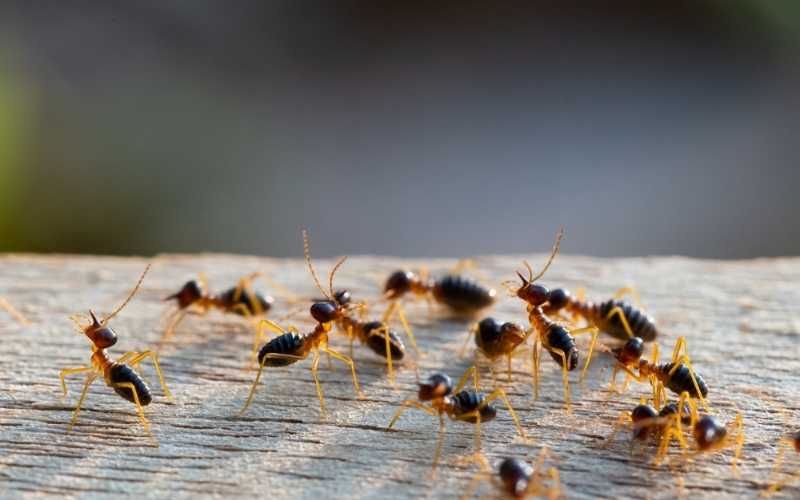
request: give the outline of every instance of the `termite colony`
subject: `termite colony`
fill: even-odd
[[[669,452],[676,443],[684,466],[695,455],[732,448],[731,468],[737,470],[745,438],[743,418],[738,412],[726,420],[715,414],[708,398],[710,383],[695,370],[684,336],[677,338],[669,360],[660,360],[657,340],[664,336],[653,319],[638,306],[638,294],[628,286],[609,299],[595,302],[586,299],[581,289],[575,295],[565,288],[550,288],[540,283],[557,256],[564,231],[559,231],[547,261],[537,274],[526,260],[514,280],[503,282],[524,321],[481,315],[501,299],[495,289],[457,272],[431,279],[426,269],[391,272],[371,303],[386,303],[385,312],[369,317],[368,302],[355,300],[352,290],[334,287],[334,278],[347,259],[342,257],[330,270],[324,287],[312,262],[308,234],[303,232],[304,251],[309,283],[323,296],[306,300],[308,329],[282,325],[284,319],[275,318],[276,300],[254,289],[253,281],[261,272],[241,277],[235,286],[212,294],[204,275],[186,282],[163,299],[170,304],[158,349],[124,353],[115,359],[107,352],[118,340],[109,323],[135,297],[149,269],[149,264],[124,302],[101,320],[91,309],[86,317],[71,316],[77,328],[92,344],[89,365],[59,371],[62,392],[67,395],[66,376],[86,373],[83,388],[66,429],[72,431],[92,383],[101,375],[115,393],[135,405],[137,415],[148,435],[151,427],[143,409],[153,401],[153,392],[135,369],[143,360],[151,359],[164,396],[172,400],[159,364],[158,350],[170,339],[175,346],[184,341],[175,333],[186,315],[204,315],[212,310],[244,319],[254,335],[250,355],[252,379],[236,416],[256,414],[267,404],[255,398],[260,381],[265,380],[263,392],[275,392],[274,370],[291,366],[311,356],[310,367],[322,418],[327,418],[326,403],[318,371],[323,354],[347,365],[356,397],[363,398],[357,367],[365,357],[376,356],[386,364],[386,379],[396,392],[396,372],[412,367],[418,387],[415,397],[401,401],[385,430],[399,433],[395,425],[407,409],[417,409],[439,420],[438,438],[432,452],[432,474],[441,460],[447,419],[474,426],[474,453],[465,459],[480,466],[472,481],[465,483],[464,497],[472,497],[481,489],[515,497],[562,497],[564,492],[552,452],[544,445],[532,465],[522,457],[509,456],[494,464],[481,452],[481,426],[495,419],[499,410],[492,404],[503,403],[520,443],[530,443],[533,438],[509,400],[509,386],[519,393],[514,367],[517,358],[530,370],[521,386],[532,402],[541,399],[542,351],[549,353],[560,376],[560,388],[547,396],[563,406],[564,415],[574,420],[570,374],[580,368],[579,382],[585,381],[593,357],[604,356],[613,364],[608,394],[622,398],[631,382],[648,384],[644,395],[617,417],[612,430],[599,444],[603,450],[619,442],[620,430],[631,428],[627,443],[647,451],[656,467],[669,458],[672,465],[677,454]],[[465,373],[456,385],[444,370],[434,372],[421,381],[417,367],[421,357],[412,328],[414,316],[410,316],[403,302],[419,298],[464,320],[466,337],[458,357],[448,353],[449,358],[465,358],[468,345],[473,344],[474,361],[467,361]],[[778,476],[787,450],[800,451],[800,432],[781,439],[772,475]],[[765,494],[775,493],[795,478],[791,470],[772,480]],[[0,306],[23,326],[31,322],[1,296]],[[347,355],[329,345],[346,340]],[[498,377],[494,365],[503,360],[506,375]],[[635,295],[635,305],[619,299],[624,292]],[[621,373],[626,377],[620,388],[616,380]],[[355,342],[366,349],[354,349]],[[481,382],[488,368],[490,376]]]

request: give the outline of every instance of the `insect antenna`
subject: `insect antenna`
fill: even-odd
[[[336,298],[333,287],[333,279],[335,274],[347,259],[347,256],[343,256],[345,257],[340,258],[334,266],[331,271],[329,275],[329,291],[331,297]]]
[[[302,231],[304,246],[304,255],[310,272],[315,283],[317,287],[324,296],[329,300],[335,302],[332,293],[330,294],[324,290],[318,278],[312,263],[310,253],[310,240],[308,235],[308,231],[304,229]]]
[[[139,289],[146,275],[151,268],[151,264],[147,264],[147,265],[138,280],[135,286],[125,300],[110,314],[103,319],[100,323],[104,326],[115,316],[124,309],[137,292]]]
[[[563,226],[557,234],[556,238],[549,257],[543,269],[535,276],[533,276],[533,271],[530,265],[527,261],[523,261],[523,263],[527,269],[529,274],[529,278],[527,281],[531,283],[542,277],[550,267],[554,259],[560,248],[560,244],[564,234]]]

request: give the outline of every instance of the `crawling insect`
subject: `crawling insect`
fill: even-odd
[[[323,300],[316,303],[312,314],[316,314],[315,319],[334,321],[338,330],[349,338],[349,349],[351,358],[353,351],[353,344],[356,339],[375,353],[386,360],[388,377],[391,382],[395,381],[394,368],[395,362],[403,360],[406,356],[406,348],[399,334],[387,324],[380,320],[364,321],[366,303],[362,302],[356,304],[352,304],[350,292],[346,290],[339,290],[328,300]],[[412,333],[409,337],[412,346],[418,355],[416,343]],[[359,310],[358,316],[354,313]]]
[[[731,446],[735,447],[734,456],[731,466],[733,470],[737,471],[737,463],[740,458],[745,437],[744,432],[742,415],[737,413],[733,422],[728,426],[721,425],[715,417],[708,415],[704,415],[697,420],[692,427],[692,435],[696,448],[694,454],[717,451]],[[673,418],[666,431],[659,454],[662,458],[666,454],[666,450],[672,437],[676,438],[684,449],[689,448],[683,436],[681,419]]]
[[[621,340],[626,340],[633,337],[638,337],[646,341],[652,341],[659,335],[654,319],[639,309],[623,301],[611,299],[598,303],[583,300],[572,295],[567,289],[557,288],[548,291],[548,305],[544,308],[545,314],[556,314],[562,311],[570,312],[573,316],[583,318],[588,324],[598,327],[601,331]]]
[[[310,353],[314,354],[311,366],[311,370],[320,403],[321,413],[325,414],[325,405],[323,393],[317,374],[321,351],[350,366],[355,391],[359,399],[363,397],[359,385],[353,360],[349,357],[335,351],[328,346],[328,335],[334,323],[340,319],[341,305],[334,296],[332,284],[333,276],[346,258],[339,259],[329,275],[330,293],[324,291],[321,286],[311,263],[309,254],[307,233],[303,231],[307,261],[312,277],[319,288],[328,299],[313,304],[310,309],[311,315],[318,323],[312,332],[301,334],[293,327],[288,332],[270,320],[262,319],[259,323],[254,344],[254,351],[261,338],[265,336],[265,329],[278,334],[261,347],[257,354],[257,359],[259,364],[258,371],[247,399],[239,415],[243,414],[251,403],[263,370],[265,366],[274,367],[286,366],[307,358]],[[339,299],[344,300],[344,296],[340,294]]]
[[[445,306],[455,314],[463,316],[471,316],[495,303],[497,293],[495,289],[485,287],[473,279],[457,274],[461,266],[457,266],[452,273],[437,279],[430,279],[427,274],[427,269],[422,269],[419,274],[406,270],[399,270],[392,273],[387,279],[384,286],[384,298],[391,302],[383,317],[383,321],[387,324],[396,313],[405,330],[410,331],[405,312],[399,300],[407,295],[423,298],[430,304],[434,301]]]
[[[268,319],[261,319],[258,327],[259,337],[264,335],[264,328],[278,335],[263,345],[256,356],[259,364],[257,373],[245,403],[238,415],[243,415],[251,403],[262,374],[264,367],[281,367],[290,365],[307,358],[309,354],[313,352],[311,371],[316,387],[322,416],[326,410],[323,392],[317,374],[321,351],[346,364],[350,367],[355,391],[358,398],[363,398],[356,373],[354,363],[352,359],[329,348],[328,344],[328,334],[332,327],[332,322],[319,322],[312,332],[302,334],[292,327],[288,331]]]
[[[208,290],[208,285],[204,275],[200,275],[199,280],[191,280],[185,283],[179,291],[165,298],[164,301],[175,301],[176,309],[172,314],[159,345],[164,344],[187,314],[204,315],[211,310],[215,309],[227,314],[235,314],[246,317],[259,317],[270,311],[275,299],[252,290],[252,280],[261,274],[253,273],[240,279],[237,285],[217,294],[211,294]]]
[[[388,425],[387,431],[391,429],[406,410],[411,407],[419,409],[439,419],[440,425],[438,438],[434,455],[432,468],[435,472],[440,456],[445,430],[445,415],[452,420],[475,423],[475,446],[476,452],[480,452],[480,426],[482,422],[487,422],[495,418],[497,411],[491,404],[494,400],[499,398],[503,400],[513,420],[520,437],[525,440],[525,435],[518,418],[509,401],[505,392],[501,389],[496,389],[487,396],[479,392],[475,367],[471,367],[463,376],[457,386],[453,388],[452,380],[444,373],[433,373],[426,382],[420,383],[417,400],[405,400],[396,412]],[[471,376],[473,378],[474,390],[462,390]]]
[[[355,311],[359,310],[362,317],[366,309],[366,303],[353,303],[351,293],[347,290],[338,290],[334,292],[333,281],[335,274],[347,258],[342,258],[334,267],[329,275],[327,291],[323,288],[312,264],[308,234],[304,230],[304,254],[307,265],[312,278],[324,298],[317,301],[311,306],[311,314],[318,323],[334,323],[339,331],[347,336],[350,342],[350,357],[352,357],[354,340],[358,339],[362,344],[370,348],[373,352],[386,359],[389,380],[394,382],[394,362],[402,360],[405,356],[406,349],[398,333],[390,328],[387,324],[381,321],[366,321],[356,316]],[[416,344],[413,334],[409,330],[409,340],[416,351]],[[257,332],[254,344],[254,354],[261,335]]]
[[[109,321],[124,309],[139,289],[144,278],[150,268],[148,264],[135,286],[123,303],[102,320],[98,320],[93,311],[90,310],[91,324],[82,327],[76,315],[71,317],[80,332],[88,337],[92,344],[91,366],[63,369],[59,373],[64,396],[68,396],[65,378],[70,375],[89,372],[68,428],[68,433],[73,428],[89,388],[98,376],[102,374],[107,385],[123,398],[135,404],[140,421],[148,434],[150,429],[149,423],[144,414],[143,408],[152,402],[152,394],[150,389],[142,378],[134,369],[143,359],[150,358],[157,374],[164,395],[171,401],[172,396],[164,381],[157,354],[153,351],[135,352],[127,352],[115,360],[105,351],[117,343],[117,335],[108,325]]]
[[[474,338],[476,347],[475,354],[475,366],[477,371],[479,355],[485,357],[489,362],[491,368],[498,358],[505,356],[507,360],[507,380],[511,383],[512,367],[512,358],[517,355],[526,353],[519,346],[523,345],[533,330],[526,331],[518,324],[511,322],[500,323],[492,317],[486,317],[469,330],[461,350],[463,354],[470,337]]]
[[[545,447],[540,452],[534,468],[522,459],[511,457],[504,458],[500,463],[495,474],[487,458],[482,454],[477,454],[474,460],[478,462],[481,471],[476,474],[462,497],[462,500],[472,498],[479,483],[487,481],[498,491],[515,498],[546,497],[550,499],[557,499],[561,494],[561,489],[559,473],[555,467],[549,467],[545,474],[544,464],[549,450]],[[549,487],[544,481],[549,478]]]
[[[679,394],[686,392],[692,397],[700,399],[704,407],[708,407],[705,398],[708,392],[708,387],[704,379],[693,368],[688,354],[685,337],[679,337],[673,350],[671,361],[667,363],[658,363],[658,347],[655,343],[651,360],[642,359],[644,342],[640,337],[632,337],[621,347],[610,349],[601,345],[600,349],[610,353],[616,361],[612,375],[612,385],[613,387],[617,369],[622,369],[631,377],[640,382],[654,379],[673,392]],[[655,382],[652,390],[657,391]],[[632,370],[637,368],[638,374]]]
[[[786,448],[792,449],[796,452],[800,454],[800,431],[797,431],[792,434],[782,438],[779,443],[779,448],[770,475],[771,477],[777,475],[784,458]],[[768,496],[774,494],[787,484],[798,477],[800,474],[800,470],[789,474],[781,480],[773,483],[762,493],[762,496]]]
[[[540,346],[549,352],[552,358],[561,365],[565,404],[568,411],[570,407],[569,372],[575,369],[578,364],[579,352],[573,336],[588,333],[592,335],[591,341],[581,374],[583,380],[592,356],[599,331],[597,327],[591,326],[575,329],[571,329],[552,320],[545,314],[544,309],[548,303],[549,293],[548,288],[534,283],[542,277],[550,266],[559,249],[563,233],[563,228],[558,234],[550,255],[543,269],[535,277],[531,267],[527,262],[523,262],[528,271],[528,278],[519,272],[516,272],[522,282],[519,287],[509,289],[514,295],[524,301],[527,305],[528,318],[531,326],[537,333],[534,344],[533,353],[533,373],[535,398],[538,398],[539,386]]]
[[[652,437],[667,438],[666,431],[671,422],[678,418],[683,425],[693,425],[697,418],[697,410],[688,393],[683,393],[677,403],[673,402],[665,405],[659,410],[655,407],[643,402],[638,405],[630,412],[625,411],[621,413],[611,435],[606,439],[604,447],[609,444],[624,426],[631,424],[633,440],[645,441]],[[678,407],[683,409],[678,416]]]

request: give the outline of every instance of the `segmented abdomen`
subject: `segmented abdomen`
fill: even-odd
[[[475,281],[461,276],[449,275],[438,280],[435,284],[433,290],[434,297],[437,301],[446,305],[457,312],[468,313],[475,312],[489,306],[494,303],[496,292],[495,290],[484,287]]]
[[[386,334],[389,338],[389,350],[393,360],[399,360],[403,359],[405,352],[405,348],[399,336],[395,331],[390,329],[386,333],[384,329],[385,324],[379,321],[372,321],[362,325],[365,340],[365,344],[375,353],[385,358],[387,357],[386,340]]]
[[[111,383],[131,383],[135,389],[140,403],[143,406],[149,405],[152,400],[152,394],[150,389],[145,382],[133,368],[125,364],[114,364],[110,369],[109,376]],[[116,393],[130,402],[135,403],[133,392],[130,387],[118,387],[112,386]]]
[[[506,458],[500,463],[498,474],[506,492],[515,497],[519,497],[527,493],[526,489],[533,473],[533,468],[525,461],[515,458]]]
[[[574,338],[565,327],[557,324],[552,324],[546,332],[545,337],[547,345],[551,349],[557,349],[562,350],[566,358],[567,369],[570,371],[576,369],[578,362],[578,353]],[[559,353],[549,351],[553,359],[561,366],[564,361]]]
[[[254,315],[263,314],[269,311],[274,301],[273,297],[266,297],[255,291],[252,295],[245,289],[240,290],[238,300],[234,300],[236,293],[236,287],[227,290],[218,295],[217,299],[225,308],[234,313],[245,316],[245,309],[249,315]]]
[[[497,410],[490,405],[486,405],[477,410],[485,400],[485,396],[472,390],[464,390],[450,397],[450,402],[455,410],[455,419],[462,420],[472,423],[478,422],[475,415],[467,415],[478,410],[480,415],[481,422],[489,421],[495,418]]]
[[[608,300],[598,304],[592,303],[584,303],[583,308],[579,306],[580,312],[586,316],[588,321],[596,326],[601,330],[612,336],[621,340],[626,340],[630,338],[618,314],[614,314],[609,319],[608,315],[614,307],[618,307],[622,310],[634,336],[639,337],[646,341],[653,341],[657,336],[657,329],[652,318],[640,310],[622,301],[614,300]]]
[[[692,380],[691,373],[688,367],[684,364],[680,364],[673,374],[670,377],[669,372],[674,368],[674,363],[666,363],[658,365],[657,370],[662,376],[660,377],[665,386],[676,394],[680,394],[685,391],[692,397],[698,397],[697,390]],[[706,397],[708,390],[706,383],[700,375],[695,372],[694,375],[700,390],[700,395]]]
[[[489,317],[479,322],[478,327],[475,332],[475,345],[488,356],[498,356],[505,353],[503,352],[501,324],[493,318]]]
[[[296,359],[284,358],[268,358],[264,361],[267,354],[283,354],[297,356],[301,356],[304,343],[303,337],[295,333],[289,332],[274,338],[264,345],[259,352],[258,357],[258,361],[266,366],[276,367],[289,365],[297,361]]]

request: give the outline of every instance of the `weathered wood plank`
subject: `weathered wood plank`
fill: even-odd
[[[162,354],[162,365],[177,403],[167,404],[159,393],[147,412],[157,442],[144,434],[131,406],[100,383],[93,387],[74,432],[64,433],[82,383],[79,377],[71,381],[69,398],[61,399],[57,370],[88,363],[89,342],[74,332],[67,315],[93,308],[107,312],[124,297],[147,261],[139,258],[7,255],[0,260],[0,293],[32,320],[32,326],[22,327],[4,312],[0,313],[0,496],[105,494],[138,496],[241,495],[304,498],[370,498],[459,497],[475,468],[460,465],[456,458],[472,450],[472,427],[449,424],[440,473],[434,484],[427,480],[438,424],[428,416],[411,410],[392,433],[383,431],[398,403],[415,391],[414,371],[402,369],[396,391],[386,383],[384,365],[367,350],[356,347],[355,358],[367,399],[355,400],[348,372],[341,364],[320,372],[330,411],[327,421],[321,419],[307,361],[293,367],[269,370],[247,415],[235,419],[254,375],[244,369],[252,336],[241,322],[215,314],[186,320]],[[673,497],[679,493],[677,477],[682,477],[685,494],[704,497],[755,496],[765,485],[779,435],[798,421],[800,322],[795,311],[800,300],[800,258],[726,262],[670,258],[598,259],[560,255],[544,282],[573,288],[586,285],[589,297],[604,298],[623,285],[635,285],[665,333],[660,343],[667,352],[679,335],[686,335],[693,360],[709,382],[714,409],[726,420],[739,410],[746,419],[747,440],[739,477],[728,468],[731,451],[700,458],[674,472],[666,466],[656,469],[647,460],[654,450],[644,449],[645,456],[630,455],[627,435],[606,449],[599,447],[621,410],[630,409],[647,387],[638,386],[622,397],[606,392],[610,362],[602,355],[592,367],[585,388],[573,383],[573,413],[564,413],[559,372],[549,358],[543,360],[542,398],[533,402],[528,369],[519,362],[509,393],[533,444],[520,443],[506,411],[484,427],[484,450],[492,459],[511,454],[533,456],[544,443],[554,452],[568,497]],[[212,288],[230,287],[239,276],[258,270],[299,295],[316,296],[302,261],[219,255],[158,256],[140,294],[112,324],[121,337],[114,354],[153,347],[161,335],[162,298],[201,270],[208,274]],[[429,312],[423,304],[408,306],[425,356],[420,361],[420,374],[443,369],[458,378],[471,361],[456,357],[467,325]],[[379,278],[402,264],[414,267],[424,263],[387,258],[352,257],[337,277],[337,285],[351,288],[356,297],[376,298]],[[519,257],[477,258],[480,269],[496,284],[513,276]],[[522,304],[505,296],[491,314],[503,320],[525,321]],[[452,261],[425,261],[434,272],[446,269]],[[335,335],[331,344],[346,350],[346,340]],[[275,317],[292,307],[279,299]],[[797,485],[784,491],[786,497],[800,495]],[[326,273],[331,261],[319,261],[319,269]],[[299,314],[295,325],[309,326]],[[143,373],[155,383],[150,366]],[[261,282],[259,289],[275,293]]]

